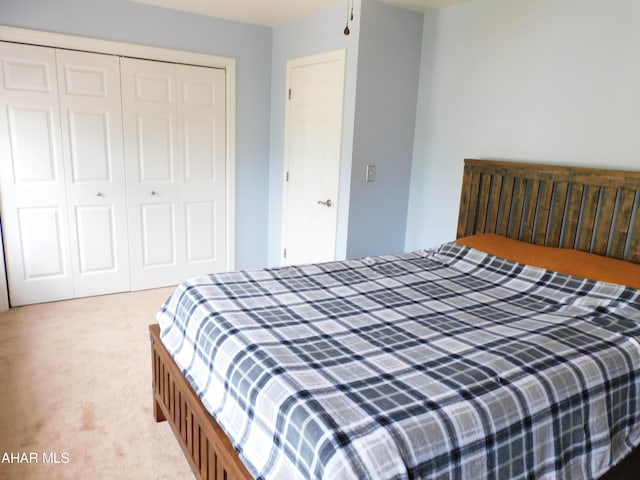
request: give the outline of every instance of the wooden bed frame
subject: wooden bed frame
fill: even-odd
[[[588,251],[640,264],[640,172],[635,172],[481,160],[465,160],[457,238],[478,233],[497,233],[531,243]],[[159,336],[159,325],[150,325],[152,357],[154,418],[159,422],[168,420],[196,477],[203,480],[252,479],[251,475],[233,448],[231,443],[215,420],[206,410],[161,342]],[[640,471],[640,449],[636,449],[632,454],[603,478],[610,480],[627,478],[630,473]]]
[[[248,480],[253,478],[235,451],[226,435],[216,421],[203,406],[198,397],[160,340],[160,331],[158,323],[149,326],[151,338],[153,390],[153,414],[157,422],[168,421],[197,479],[208,480]]]

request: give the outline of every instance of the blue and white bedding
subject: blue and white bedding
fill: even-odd
[[[577,278],[501,259],[455,243],[446,243],[436,250],[329,263],[219,274],[193,278],[179,286],[158,313],[162,340],[204,404],[228,435],[249,471],[258,479],[381,479],[436,478],[440,479],[597,478],[640,443],[640,290]]]

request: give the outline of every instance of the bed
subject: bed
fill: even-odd
[[[159,324],[151,325],[154,419],[169,422],[197,478],[207,479],[292,478],[519,478],[598,478],[625,457],[636,458],[640,435],[640,265],[640,173],[481,160],[465,160],[457,235],[459,240],[430,250],[319,265],[231,273],[190,279],[177,289],[158,314]],[[556,261],[578,254],[570,265],[584,267],[583,255],[601,258],[599,281],[584,279],[580,271],[561,272],[534,264],[541,255],[524,252],[526,262],[506,260],[499,255],[510,245],[531,244],[558,253]],[[376,347],[375,361],[352,349],[364,342],[366,351]],[[562,356],[560,372],[549,365]],[[237,343],[235,353],[222,348]],[[287,321],[293,317],[304,319],[302,324]],[[280,337],[287,328],[293,335]],[[416,355],[430,351],[424,360]]]

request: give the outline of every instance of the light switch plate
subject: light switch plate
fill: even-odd
[[[376,176],[376,166],[374,165],[367,165],[366,168],[366,183],[375,182]]]

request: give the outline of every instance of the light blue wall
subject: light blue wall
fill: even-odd
[[[618,0],[611,2],[595,0],[474,0],[470,2],[425,15],[418,105],[407,231],[406,250],[429,247],[455,238],[461,179],[464,158],[490,158],[640,170],[640,2],[636,0]]]
[[[122,0],[0,0],[0,24],[5,25],[82,36],[232,57],[237,58],[236,191],[237,199],[236,234],[236,264],[239,269],[265,265],[267,261],[269,151],[270,135],[271,55],[272,29],[154,7]]]
[[[404,249],[407,212],[414,134],[423,20],[422,14],[370,0],[364,0],[362,5],[359,46],[357,88],[351,182],[347,258],[399,252]],[[365,184],[365,171],[368,164],[376,165],[376,181]]]
[[[271,151],[269,207],[269,264],[278,265],[280,261],[282,226],[282,207],[284,159],[286,64],[288,60],[344,48],[346,53],[342,149],[338,205],[337,258],[344,258],[346,253],[349,211],[349,196],[357,70],[359,26],[360,22],[360,0],[354,0],[355,19],[350,24],[350,36],[342,34],[346,24],[346,4],[329,8],[317,14],[291,22],[275,28],[273,36],[271,111]]]

